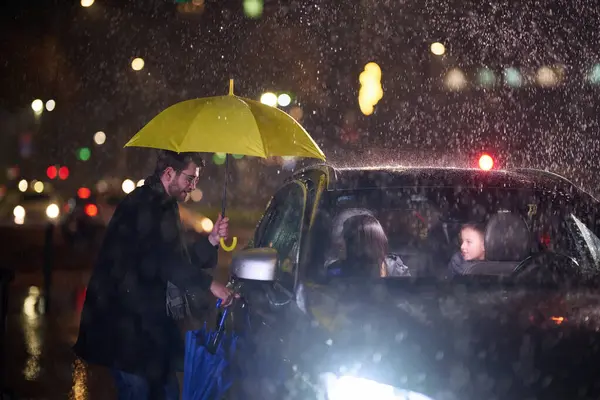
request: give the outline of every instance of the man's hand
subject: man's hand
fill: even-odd
[[[218,282],[214,281],[211,283],[210,290],[214,296],[222,300],[222,306],[225,307],[229,306],[232,302],[234,298],[238,298],[240,295],[234,294],[233,290]]]
[[[222,218],[221,214],[219,214],[217,220],[214,225],[213,229],[209,235],[208,239],[213,246],[217,246],[219,243],[222,237],[225,241],[228,237],[228,225],[229,217]]]

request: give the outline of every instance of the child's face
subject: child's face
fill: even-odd
[[[468,227],[461,230],[461,252],[465,260],[484,260],[485,258],[484,239],[482,233],[472,228]]]

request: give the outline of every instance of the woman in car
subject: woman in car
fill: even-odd
[[[449,268],[451,275],[462,275],[469,265],[476,261],[485,260],[485,253],[484,238],[485,226],[478,223],[468,223],[461,226],[460,236],[461,244],[460,251],[455,254],[450,261]]]
[[[329,275],[336,275],[362,277],[410,276],[408,268],[399,257],[393,254],[388,254],[388,240],[379,221],[373,215],[363,214],[350,217],[344,223],[343,231],[346,253],[345,259],[336,261],[328,266]]]

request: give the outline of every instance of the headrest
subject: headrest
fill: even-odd
[[[530,246],[531,235],[528,227],[526,223],[519,215],[508,212],[502,212],[493,216],[487,224],[484,238],[485,250],[485,257],[487,261],[520,261],[526,258],[530,255]]]

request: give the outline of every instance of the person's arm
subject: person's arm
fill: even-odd
[[[210,269],[216,267],[218,260],[218,245],[214,246],[209,240],[208,236],[204,236],[199,239],[187,245],[187,250],[190,256],[193,265],[203,269]]]
[[[135,211],[137,215],[136,222],[139,241],[141,247],[140,256],[143,258],[141,268],[151,275],[158,275],[164,283],[171,282],[181,290],[185,292],[192,290],[205,290],[209,288],[212,282],[212,277],[192,264],[185,253],[183,240],[178,221],[177,209],[161,202],[160,198],[155,197],[144,198],[137,205]]]

